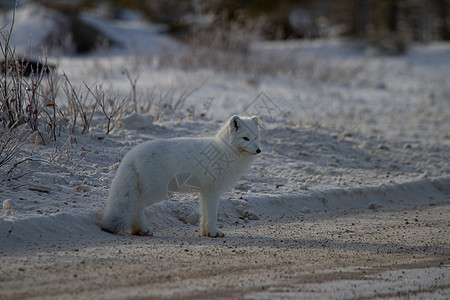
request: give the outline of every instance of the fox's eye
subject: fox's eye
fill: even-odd
[[[249,141],[249,138],[247,137],[243,137],[244,142],[245,141]]]

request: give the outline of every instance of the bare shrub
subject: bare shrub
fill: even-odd
[[[88,133],[90,128],[93,117],[97,107],[97,102],[90,103],[86,92],[86,96],[80,90],[75,88],[71,83],[69,79],[66,74],[63,74],[66,83],[63,89],[68,101],[68,106],[67,111],[71,118],[71,122],[72,126],[71,132],[74,133],[77,127],[78,116],[80,117],[83,128],[81,133],[83,134]],[[90,112],[88,111],[90,108]]]
[[[131,98],[133,99],[134,111],[137,115],[138,111],[138,107],[137,94],[136,88],[137,90],[137,82],[139,78],[139,75],[138,75],[134,78],[132,78],[128,70],[129,69],[124,69],[123,73],[127,76],[127,80],[128,79],[131,86]]]
[[[107,121],[106,130],[105,134],[109,134],[114,127],[116,122],[123,114],[128,108],[127,102],[130,99],[126,98],[118,99],[118,97],[113,91],[111,86],[105,91],[101,85],[96,85],[93,90],[85,83],[86,88],[93,97],[95,101],[100,108]]]
[[[0,169],[9,168],[9,170],[3,172],[0,181],[4,181],[6,177],[11,178],[13,172],[21,164],[31,159],[31,157],[20,158],[23,146],[27,142],[30,135],[34,132],[41,142],[45,143],[43,132],[49,133],[52,139],[56,140],[58,124],[62,114],[55,102],[58,88],[57,82],[53,77],[53,67],[48,67],[46,52],[43,59],[31,60],[30,55],[19,57],[16,53],[15,48],[11,43],[15,19],[15,8],[10,26],[0,29],[0,53],[1,57],[0,68]],[[25,173],[19,172],[15,179],[22,177]]]
[[[13,131],[5,129],[0,129],[0,168],[6,165],[17,156],[22,146],[26,141],[28,133],[22,126],[21,128]]]
[[[156,121],[160,121],[164,117],[172,115],[181,115],[186,103],[187,99],[200,89],[203,83],[193,88],[187,88],[183,90],[179,93],[173,88],[166,91],[161,90],[158,92],[154,90],[148,91],[147,96],[147,104],[146,108],[148,112],[153,113]],[[189,115],[189,108],[186,109]]]
[[[58,135],[59,137],[61,133],[62,121],[64,117],[63,113],[56,103],[56,99],[59,91],[59,80],[54,77],[54,73],[50,72],[46,78],[46,83],[43,88],[41,96],[43,100],[42,113],[44,122],[47,124],[50,135],[50,138],[56,141]]]
[[[54,140],[56,140],[57,130],[57,121],[61,115],[55,101],[57,93],[57,82],[53,77],[53,71],[54,67],[49,66],[46,53],[44,53],[44,57],[37,60],[31,60],[30,55],[27,57],[20,57],[16,55],[14,46],[11,45],[11,38],[13,31],[15,19],[15,8],[11,24],[5,31],[0,31],[1,38],[0,49],[2,58],[0,78],[1,85],[0,94],[0,121],[3,127],[11,130],[23,124],[27,124],[32,131],[46,130]],[[47,76],[47,85],[42,83]]]

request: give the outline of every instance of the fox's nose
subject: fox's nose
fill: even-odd
[[[259,149],[257,149],[256,152],[258,154],[262,151]]]

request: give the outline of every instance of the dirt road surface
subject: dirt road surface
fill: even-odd
[[[306,216],[275,220],[265,219],[232,226],[224,226],[225,238],[212,239],[201,237],[196,226],[187,225],[176,231],[158,228],[154,237],[117,236],[105,233],[94,227],[88,234],[58,240],[53,243],[25,242],[20,245],[2,245],[0,253],[0,299],[140,299],[209,299],[213,298],[234,299],[302,299],[347,298],[370,299],[374,298],[445,299],[450,296],[450,205],[428,205],[409,209],[349,212]]]

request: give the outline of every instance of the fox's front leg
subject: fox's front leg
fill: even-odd
[[[225,237],[224,233],[217,229],[217,220],[218,206],[220,199],[219,194],[209,191],[203,191],[200,195],[200,199],[201,229],[201,235],[209,237]]]

